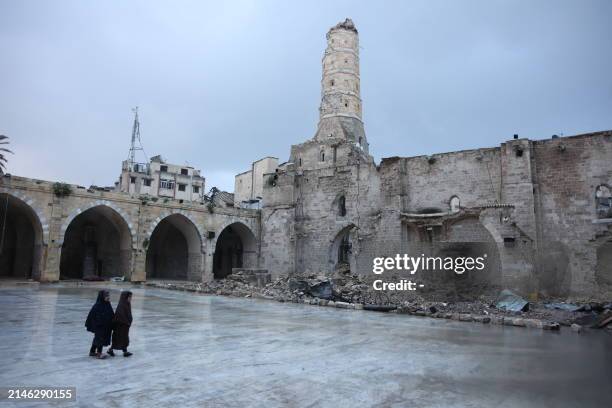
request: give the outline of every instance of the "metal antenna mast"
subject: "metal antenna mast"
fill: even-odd
[[[130,170],[133,170],[134,166],[136,163],[135,159],[136,151],[142,151],[146,160],[146,155],[142,146],[140,135],[140,127],[138,115],[138,107],[136,107],[131,110],[135,113],[131,139],[131,144],[128,161],[129,159]]]

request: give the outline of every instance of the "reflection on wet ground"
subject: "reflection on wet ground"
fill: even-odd
[[[103,407],[124,406],[136,407],[195,406],[242,407],[246,406],[337,407],[379,406],[398,407],[609,407],[612,400],[612,337],[609,331],[558,334],[540,330],[477,324],[379,313],[220,297],[140,288],[132,289],[134,324],[131,335],[133,357],[96,360],[87,356],[92,336],[84,329],[84,321],[98,289],[94,287],[64,287],[57,285],[42,285],[38,288],[0,288],[0,386],[76,386],[78,400],[73,406]],[[119,289],[112,289],[113,306],[118,301]],[[70,406],[70,403],[57,403],[52,406]]]

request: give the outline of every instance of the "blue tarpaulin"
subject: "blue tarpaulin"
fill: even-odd
[[[515,312],[522,311],[527,311],[529,307],[529,303],[525,300],[511,291],[506,289],[499,294],[499,295],[496,301],[496,308]]]

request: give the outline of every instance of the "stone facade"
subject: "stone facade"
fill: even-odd
[[[596,191],[609,191],[612,180],[612,131],[535,141],[516,137],[496,147],[425,156],[384,158],[378,166],[369,155],[361,121],[361,100],[359,96],[358,36],[354,24],[348,20],[332,28],[327,36],[328,44],[323,59],[322,100],[319,126],[313,139],[291,147],[290,164],[266,177],[274,177],[274,183],[264,184],[262,219],[262,265],[276,275],[291,273],[320,273],[330,275],[344,268],[371,276],[373,258],[405,253],[462,256],[481,253],[489,255],[485,272],[461,277],[434,273],[422,278],[445,290],[462,290],[466,293],[479,294],[481,289],[511,288],[525,295],[578,296],[606,297],[612,293],[612,254],[612,219],[598,215]]]
[[[5,175],[0,183],[0,202],[8,207],[7,227],[17,229],[20,233],[31,230],[33,244],[6,244],[14,252],[3,257],[10,257],[10,267],[8,261],[0,273],[2,277],[31,278],[43,281],[54,281],[65,278],[123,276],[132,281],[143,281],[148,278],[181,279],[204,281],[213,280],[214,273],[213,256],[220,236],[226,229],[235,230],[241,245],[240,261],[232,267],[256,268],[258,264],[260,224],[259,211],[207,205],[196,203],[182,203],[178,200],[165,199],[149,200],[134,198],[127,194],[101,191],[70,185],[71,193],[58,197],[54,184],[49,182]],[[85,266],[88,262],[87,253],[93,252],[95,274],[88,276]],[[73,229],[81,227],[81,218],[94,233],[88,238],[87,229],[71,235]],[[13,225],[12,219],[27,220],[29,226]],[[164,249],[162,260],[154,261],[158,248]],[[33,259],[29,268],[18,267],[26,259]],[[66,260],[67,252],[75,248],[75,258]],[[170,274],[155,275],[155,266],[163,272],[170,270]],[[69,273],[68,268],[75,263],[78,274]],[[86,246],[89,239],[92,245]]]

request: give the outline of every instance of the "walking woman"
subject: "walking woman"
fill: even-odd
[[[129,346],[129,331],[132,321],[131,304],[132,292],[128,291],[123,291],[120,296],[113,321],[113,326],[112,343],[111,347],[107,352],[109,355],[114,356],[114,349],[123,351],[123,356],[128,357],[132,355],[132,353],[127,351],[127,347]]]
[[[91,309],[88,315],[85,325],[88,331],[94,333],[94,337],[89,355],[101,359],[107,357],[102,354],[103,347],[110,344],[113,318],[114,314],[110,301],[110,293],[106,290],[100,290],[96,302]]]

